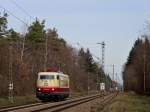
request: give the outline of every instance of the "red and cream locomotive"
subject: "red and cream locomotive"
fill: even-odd
[[[41,100],[49,100],[54,99],[52,100],[59,99],[64,99],[68,97],[69,97],[69,76],[60,72],[59,72],[55,70],[49,70],[46,72],[39,72],[38,75],[37,81],[36,96],[38,98]]]

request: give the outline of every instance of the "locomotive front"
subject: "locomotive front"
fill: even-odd
[[[64,73],[54,72],[39,72],[38,75],[37,83],[36,94],[37,98],[39,98],[41,100],[60,99],[64,99],[68,97],[69,97],[69,79],[68,75],[62,74]]]

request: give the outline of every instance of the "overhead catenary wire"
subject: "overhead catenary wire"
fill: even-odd
[[[0,8],[1,8],[5,11],[16,19],[21,22],[27,27],[29,27],[29,25],[24,21],[15,15],[13,13],[2,6],[0,4]],[[23,58],[24,52],[25,38],[24,36],[22,45],[23,47],[21,51],[21,61]]]
[[[31,18],[29,19],[33,18],[31,19],[35,20],[35,18],[31,16],[28,12],[29,11],[27,11],[20,5],[15,1],[13,0],[8,0],[12,3],[25,14]]]
[[[0,4],[0,8],[1,8],[7,12],[9,14],[15,18],[19,21],[26,25],[28,27],[30,26],[24,21],[15,15],[13,13],[2,6]]]

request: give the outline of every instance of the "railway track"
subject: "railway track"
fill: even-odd
[[[98,102],[94,105],[91,106],[91,108],[90,112],[97,112],[97,108],[99,111],[104,109],[107,105],[111,104],[111,103],[116,96],[117,96],[119,92],[115,92],[117,93],[107,96],[104,97],[104,98],[99,101],[101,102]]]
[[[45,108],[40,109],[32,111],[33,112],[48,112],[46,111],[51,112],[57,112],[65,109],[70,108],[74,106],[79,105],[83,103],[85,103],[89,101],[93,100],[100,97],[100,95],[96,95],[88,97],[87,97],[76,99],[61,103],[57,105],[52,106]]]
[[[34,106],[42,105],[47,103],[49,102],[40,103],[42,102],[36,102],[38,103],[25,104],[23,105],[13,106],[0,108],[0,112],[5,112],[13,110],[17,109],[15,110],[19,109],[26,108]],[[73,99],[74,98],[81,97],[81,95],[77,95],[73,93],[72,92],[71,97],[70,97],[65,100]]]
[[[69,99],[65,101],[58,102],[42,103],[29,105],[17,107],[15,108],[16,107],[12,108],[3,110],[0,110],[0,112],[56,112],[64,110],[68,108],[74,107],[74,106],[82,104],[96,99],[101,97],[104,98],[104,101],[106,96],[106,99],[111,97],[114,96],[114,92],[113,94],[105,95],[99,94],[87,96],[81,97],[79,98]]]
[[[103,107],[109,104],[118,94],[118,93],[119,92],[115,93],[109,96],[106,96],[101,102],[100,101],[101,105],[103,105]]]
[[[111,102],[118,94],[118,92],[116,93],[111,96],[107,98],[102,101],[102,105],[104,105],[104,106]]]
[[[42,105],[44,103],[32,103],[34,104],[29,104],[25,105],[17,106],[5,108],[0,109],[0,112],[6,112],[19,109],[26,108],[34,106]]]
[[[47,103],[49,102],[40,103],[42,102],[36,102],[38,103],[33,103],[21,105],[13,106],[8,107],[4,107],[0,108],[0,112],[5,112],[13,110],[17,109],[15,110],[19,109],[26,108],[34,106],[42,105]],[[67,98],[67,100],[72,98],[72,99],[77,97],[81,97],[81,95],[77,95],[73,93],[71,93],[71,97]]]

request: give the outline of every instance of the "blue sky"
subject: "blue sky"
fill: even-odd
[[[105,60],[105,65],[106,63],[105,70],[111,75],[113,69],[109,65],[115,64],[116,65],[115,69],[119,76],[121,74],[121,70],[122,66],[126,61],[127,57],[132,46],[137,37],[143,32],[144,32],[145,22],[149,21],[150,15],[150,10],[149,3],[150,5],[150,0],[13,0],[25,9],[28,13],[34,17],[38,17],[40,20],[45,19],[46,21],[46,28],[50,28],[55,27],[58,29],[60,36],[67,40],[71,45],[78,48],[77,44],[78,42],[85,48],[90,48],[91,52],[95,55],[99,57],[101,56],[101,50],[99,45],[96,45],[97,42],[105,41],[106,45]],[[16,7],[10,0],[0,0],[0,5],[4,7],[23,20],[29,23],[33,20]],[[9,18],[9,27],[12,27],[18,31],[23,32],[24,27],[23,23],[20,22],[14,18],[10,14]],[[1,8],[0,11],[4,11]]]

